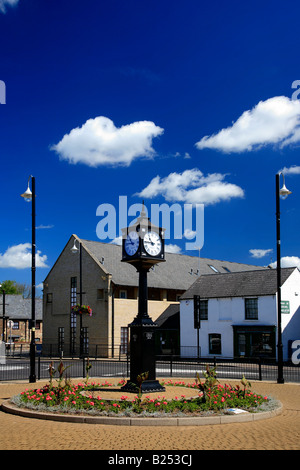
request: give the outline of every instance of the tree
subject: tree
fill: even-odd
[[[1,294],[2,289],[3,289],[7,295],[22,295],[24,299],[28,299],[32,297],[31,296],[32,289],[30,285],[19,283],[15,281],[10,280],[6,280],[1,283],[0,294]],[[40,295],[36,295],[36,298],[42,298],[42,296]]]
[[[4,290],[7,295],[22,295],[24,291],[26,286],[15,281],[11,280],[6,280],[1,283],[1,290]]]

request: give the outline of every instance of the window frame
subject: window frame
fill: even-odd
[[[204,321],[208,320],[208,299],[201,299],[200,297],[200,321]]]
[[[248,297],[244,298],[244,305],[245,311],[244,316],[245,314],[245,320],[255,321],[258,320],[258,297]],[[253,303],[253,305],[248,305],[246,304],[251,304],[249,303]]]
[[[221,355],[222,353],[222,335],[219,333],[211,333],[208,335],[209,349],[209,354],[216,355]],[[219,341],[218,349],[216,351],[214,346],[213,348],[212,342],[213,339],[218,339]]]

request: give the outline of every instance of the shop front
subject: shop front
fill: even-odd
[[[234,339],[234,356],[237,358],[251,358],[258,357],[274,359],[276,356],[276,328],[274,325],[270,326],[259,326],[237,325],[233,325]]]

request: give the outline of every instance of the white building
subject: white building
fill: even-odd
[[[180,305],[180,334],[181,354],[197,356],[198,346],[202,357],[214,356],[227,358],[242,357],[264,357],[275,358],[277,354],[277,272],[273,269],[263,269],[258,271],[252,271],[200,276],[186,292],[182,295]],[[283,353],[284,360],[289,360],[291,356],[290,346],[293,340],[300,340],[300,271],[296,268],[284,268],[281,275],[282,281],[281,293],[282,307],[282,331]],[[194,295],[200,296],[200,327],[198,331],[194,326]]]

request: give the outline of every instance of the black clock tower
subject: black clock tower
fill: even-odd
[[[137,377],[147,372],[147,379],[143,381],[141,388],[142,393],[161,391],[165,390],[156,379],[155,364],[155,330],[158,325],[148,316],[148,297],[147,274],[152,266],[160,262],[165,262],[164,249],[164,230],[152,224],[145,211],[143,202],[143,208],[135,224],[123,229],[122,260],[134,266],[139,274],[138,314],[129,326],[130,328],[130,379],[121,389],[128,392],[136,392],[138,384]]]

